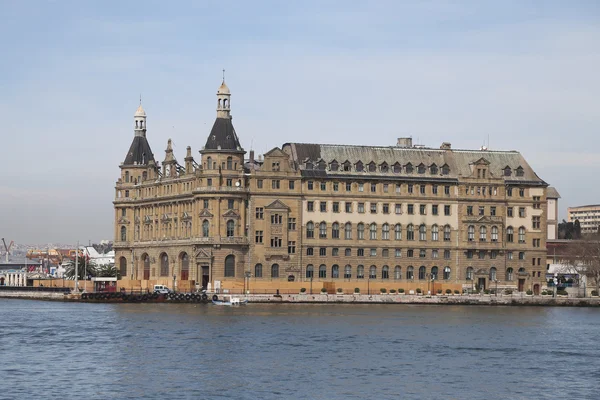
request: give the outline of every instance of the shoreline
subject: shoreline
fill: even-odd
[[[475,306],[479,305],[488,306],[535,306],[558,307],[600,307],[600,297],[589,297],[585,298],[563,297],[516,295],[503,295],[499,296],[489,295],[421,295],[379,294],[375,295],[359,294],[307,294],[283,295],[249,294],[248,296],[236,295],[248,299],[248,303],[253,304],[385,304],[464,305]],[[13,299],[89,303],[100,303],[125,304],[117,299],[113,301],[89,301],[81,299],[81,295],[57,293],[16,291],[0,292],[0,298]],[[169,301],[163,303],[181,304],[186,302]]]

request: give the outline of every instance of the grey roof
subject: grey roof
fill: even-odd
[[[212,151],[241,152],[245,152],[241,146],[237,135],[233,126],[231,118],[216,118],[215,122],[208,137],[206,144],[201,152]]]
[[[405,179],[419,177],[437,179],[456,179],[473,175],[471,165],[483,158],[489,165],[489,170],[496,177],[502,177],[508,183],[522,183],[542,185],[547,185],[533,170],[519,152],[513,151],[469,150],[395,147],[318,144],[287,143],[281,148],[289,154],[292,161],[307,175],[319,176],[324,174],[342,176],[385,177],[395,177]],[[306,167],[307,160],[315,164],[322,160],[327,164],[326,168],[317,173],[311,172]],[[378,167],[375,172],[362,172],[355,170],[355,165],[359,160],[363,163],[366,171],[369,163],[374,162]],[[417,167],[420,163],[427,167],[426,174],[417,174]],[[343,171],[342,164],[347,161],[352,164],[351,171]],[[330,164],[334,161],[341,165],[338,171],[331,171]],[[392,167],[397,162],[403,167],[400,172],[394,173]],[[438,168],[438,173],[434,175],[430,173],[429,167],[435,164]],[[407,173],[405,166],[409,163],[414,167],[413,173]],[[448,175],[442,175],[441,170],[444,165],[450,169]],[[379,167],[385,162],[388,166],[388,171],[383,173]],[[508,166],[511,170],[510,176],[504,176],[504,170]],[[523,171],[522,175],[518,177],[516,171],[520,167]],[[314,170],[320,170],[315,165]]]
[[[147,165],[150,161],[154,161],[154,156],[152,152],[149,144],[145,136],[135,136],[125,159],[124,165]]]
[[[554,187],[551,186],[547,188],[547,193],[546,197],[549,198],[557,199],[561,198],[560,194],[558,192]]]

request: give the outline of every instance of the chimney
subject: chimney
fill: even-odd
[[[441,146],[440,145],[440,149],[449,150],[451,149],[451,143],[449,142],[443,142]]]
[[[249,155],[249,160],[250,164],[254,164],[254,150],[250,150]]]
[[[397,141],[397,147],[407,148],[411,148],[413,147],[412,142],[412,138],[408,137],[410,138],[398,138]]]

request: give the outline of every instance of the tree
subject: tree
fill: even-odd
[[[117,279],[121,280],[121,275],[119,270],[116,268],[114,264],[110,264],[108,265],[104,265],[97,269],[97,276],[100,277],[113,277],[117,276]]]
[[[581,228],[580,223],[578,219],[576,219],[573,225],[573,239],[579,240],[580,238],[581,240]]]
[[[77,274],[79,280],[83,280],[87,279],[87,276],[95,277],[97,272],[96,269],[97,269],[94,263],[88,261],[86,266],[85,256],[78,257]],[[76,264],[73,259],[66,267],[65,276],[70,279],[74,279],[75,277]]]
[[[586,276],[596,288],[596,291],[600,291],[600,241],[595,238],[594,239],[590,239],[574,241],[568,245],[566,253],[566,258],[565,262],[581,276]]]

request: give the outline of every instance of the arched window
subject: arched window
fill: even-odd
[[[449,266],[445,266],[443,272],[443,279],[445,280],[449,280],[451,275],[451,270]]]
[[[314,223],[311,221],[309,221],[306,225],[306,237],[309,238],[314,238]]]
[[[409,266],[407,267],[406,278],[408,280],[413,280],[414,278],[414,268],[413,266]]]
[[[119,266],[119,270],[121,277],[123,277],[127,276],[127,260],[125,257],[121,257],[120,259]]]
[[[407,227],[407,240],[413,241],[414,239],[414,228],[413,224],[409,224]]]
[[[473,268],[471,267],[467,267],[466,272],[466,280],[473,280]]]
[[[389,279],[389,266],[385,265],[382,268],[382,279]]]
[[[206,168],[208,169],[212,169],[212,159],[211,157],[207,157],[207,161]]]
[[[306,278],[313,278],[314,274],[314,268],[312,264],[308,264],[306,270]]]
[[[189,279],[189,258],[186,252],[182,253],[180,257],[181,269],[181,280],[186,281]]]
[[[357,279],[364,279],[364,266],[362,265],[358,265],[357,270]]]
[[[418,274],[419,272],[418,279],[420,280],[425,280],[426,270],[425,266],[421,266],[419,269]]]
[[[444,228],[444,241],[450,241],[451,239],[451,229],[450,225],[445,225]]]
[[[507,242],[512,243],[514,240],[514,231],[512,226],[508,226],[510,227],[507,227],[506,231],[507,239],[506,237]]]
[[[493,282],[497,280],[497,269],[495,267],[491,267],[489,273],[489,280]]]
[[[474,241],[474,239],[475,229],[473,225],[469,225],[468,228],[468,241]]]
[[[227,277],[235,277],[235,259],[234,255],[228,255],[225,259],[225,263],[224,276]]]
[[[326,238],[327,236],[327,226],[325,222],[321,222],[319,226],[319,238]]]
[[[149,280],[150,278],[150,258],[147,253],[142,256],[143,264],[143,272],[144,280]]]
[[[493,242],[497,242],[498,240],[498,227],[496,226],[492,226],[491,231],[491,241]]]
[[[372,279],[376,279],[377,275],[377,267],[374,265],[373,264],[370,268],[369,273],[369,278]]]
[[[322,264],[319,267],[319,278],[326,278],[327,276],[326,269],[326,265]]]
[[[372,240],[376,240],[377,238],[377,225],[374,223],[373,222],[370,226],[370,239]]]
[[[228,220],[226,226],[226,233],[227,237],[232,237],[234,236],[235,224],[233,220]]]
[[[400,224],[396,224],[394,228],[395,238],[395,240],[401,240],[402,238],[402,225]]]
[[[259,263],[255,265],[255,269],[254,274],[255,278],[262,278],[263,274],[263,268],[262,264]]]
[[[226,161],[227,165],[227,170],[232,170],[233,168],[233,161],[231,156],[229,156]]]
[[[277,264],[273,264],[271,267],[271,278],[279,278],[279,265]]]
[[[524,227],[520,227],[518,231],[518,239],[520,244],[526,243],[525,242],[525,229]]]
[[[127,235],[126,228],[125,226],[121,226],[120,232],[121,236],[121,241],[126,241],[127,239]]]
[[[400,266],[395,266],[394,271],[394,278],[395,280],[399,280],[403,278],[401,278],[402,273],[401,268]]]
[[[352,224],[348,222],[348,223],[345,224],[345,239],[350,240],[352,239]]]
[[[487,228],[485,226],[481,226],[480,229],[480,241],[482,241],[482,242],[487,240]]]
[[[160,258],[161,261],[160,276],[168,276],[169,274],[169,262],[168,257],[166,253],[162,253],[161,257]]]
[[[518,269],[518,275],[526,275],[526,273],[525,268],[522,267]]]
[[[339,265],[336,264],[332,266],[332,270],[331,275],[332,278],[339,278]]]
[[[432,227],[432,241],[438,241],[439,239],[439,230],[438,225],[434,224]]]
[[[426,225],[425,224],[421,224],[419,228],[419,240],[422,241],[426,241],[427,231]]]
[[[435,266],[431,268],[431,275],[432,279],[437,280],[438,278],[438,268],[439,267]]]
[[[335,239],[339,239],[340,235],[339,227],[339,223],[336,222],[332,224],[332,238]]]
[[[382,239],[385,240],[389,240],[389,234],[390,228],[388,223],[384,223],[382,226]]]
[[[346,279],[350,279],[352,276],[351,269],[351,265],[346,265],[344,269],[344,278]]]
[[[202,231],[203,237],[209,237],[210,231],[210,224],[208,220],[204,220],[202,224]]]
[[[359,223],[357,226],[357,236],[359,240],[365,239],[364,238],[364,225],[363,223]]]
[[[508,281],[512,281],[513,279],[513,268],[509,267],[506,271],[506,280]]]

